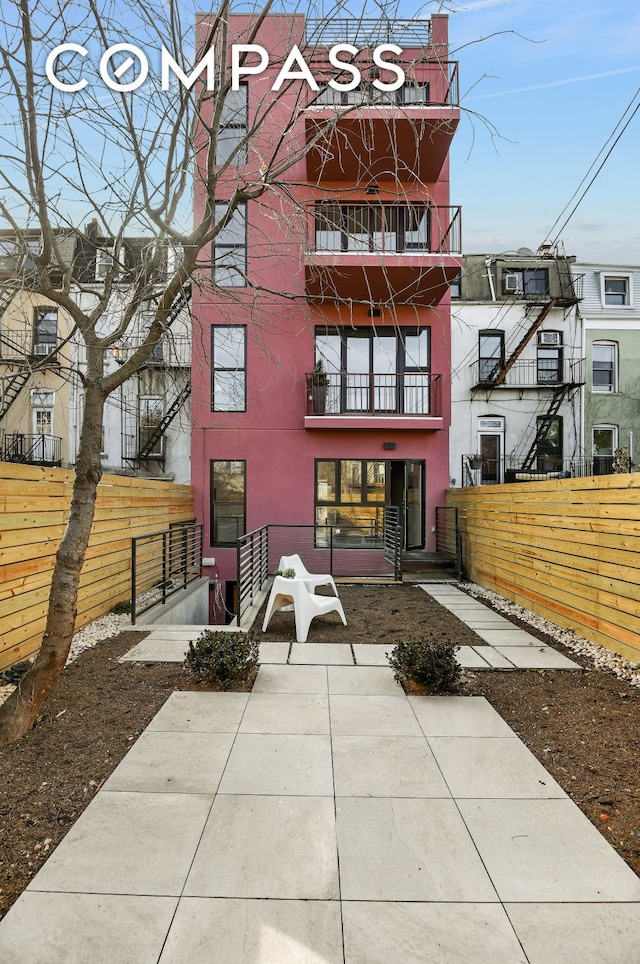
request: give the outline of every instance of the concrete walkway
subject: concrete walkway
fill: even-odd
[[[154,964],[237,964],[357,964],[525,964],[629,964],[639,960],[640,882],[484,698],[405,696],[388,666],[355,665],[351,646],[273,643],[263,646],[262,663],[252,694],[177,692],[168,700],[0,925],[0,961],[10,964]]]

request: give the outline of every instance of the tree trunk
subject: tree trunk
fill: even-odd
[[[68,523],[57,552],[51,583],[49,606],[42,644],[32,667],[20,681],[14,693],[0,708],[0,747],[14,742],[31,729],[44,703],[54,688],[66,663],[72,640],[76,615],[79,581],[93,522],[97,488],[102,474],[100,456],[104,397],[100,389],[90,383],[86,386],[84,413]]]

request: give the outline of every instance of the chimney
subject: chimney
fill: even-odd
[[[87,238],[92,241],[95,241],[101,234],[97,218],[94,217],[91,222],[85,225],[85,234]]]

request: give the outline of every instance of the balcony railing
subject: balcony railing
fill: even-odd
[[[458,63],[454,61],[420,61],[420,80],[405,80],[404,85],[394,91],[379,90],[364,78],[358,87],[350,91],[336,90],[328,85],[322,86],[308,107],[368,107],[377,106],[384,107],[399,106],[408,108],[441,107],[459,107]],[[367,66],[359,62],[358,67],[366,78]],[[371,62],[370,69],[376,69]],[[406,115],[415,117],[414,113]]]
[[[187,335],[173,336],[167,335],[158,342],[145,362],[146,366],[169,367],[190,367],[190,340]],[[143,336],[126,338],[110,349],[118,362],[122,364],[129,359],[145,340]]]
[[[540,357],[536,359],[521,359],[514,362],[497,388],[515,388],[530,387],[535,388],[556,387],[563,384],[585,384],[585,359]],[[490,358],[482,358],[471,365],[472,385],[491,388],[502,368],[502,361]]]
[[[418,19],[404,19],[364,18],[354,17],[349,19],[329,17],[325,19],[306,19],[305,30],[306,44],[313,45],[331,46],[337,44],[349,43],[360,48],[377,46],[384,43],[393,43],[404,48],[417,48],[429,46],[431,39],[431,22],[430,18]]]
[[[314,238],[312,248],[316,253],[333,253],[350,254],[371,253],[383,255],[397,254],[412,255],[440,253],[461,254],[461,209],[457,206],[413,205],[409,206],[393,204],[342,205],[330,202],[322,202],[313,205],[314,225]]]
[[[604,456],[564,458],[552,456],[540,456],[534,460],[533,467],[524,470],[522,464],[523,458],[507,457],[499,459],[482,459],[469,455],[462,455],[462,486],[484,485],[552,479],[577,478],[613,474],[613,456]]]
[[[307,416],[353,415],[373,416],[396,415],[427,417],[439,417],[441,413],[441,375],[428,372],[403,372],[399,373],[330,373],[325,376],[326,384],[317,384],[317,375],[307,374]]]
[[[13,359],[33,359],[37,360],[49,357],[49,361],[54,361],[56,352],[61,344],[61,340],[56,338],[46,341],[34,341],[34,329],[27,329],[13,330],[9,328],[3,328],[0,332],[0,359],[4,360]]]
[[[6,433],[2,440],[2,461],[34,465],[60,466],[62,461],[62,438],[49,435],[27,434],[16,431],[12,433]]]

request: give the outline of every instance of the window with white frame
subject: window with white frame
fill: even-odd
[[[617,389],[617,344],[609,341],[595,341],[592,346],[592,392],[597,393],[615,393]]]
[[[104,247],[96,248],[95,275],[95,281],[103,281],[112,267],[114,258],[113,255],[113,242],[107,242]]]
[[[34,313],[34,342],[33,351],[35,356],[44,356],[48,355],[55,350],[57,341],[58,309],[51,307],[36,307]]]
[[[164,437],[157,433],[164,414],[164,402],[162,398],[153,396],[139,397],[139,439],[140,449],[144,451],[149,457],[162,456]]]
[[[618,427],[614,425],[594,425],[592,433],[593,471],[594,475],[611,474],[613,467],[613,459],[615,450],[618,444]]]
[[[620,274],[612,275],[604,274],[601,276],[602,282],[602,302],[604,306],[621,307],[629,307],[632,303],[631,276]]]

